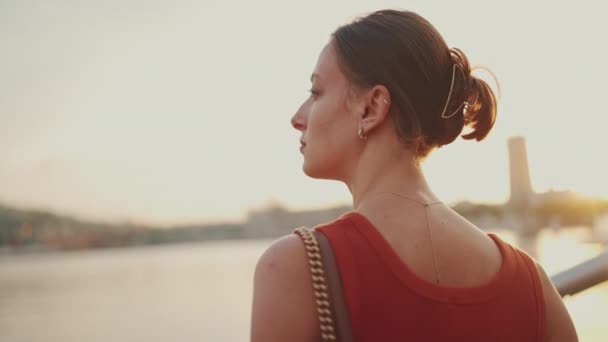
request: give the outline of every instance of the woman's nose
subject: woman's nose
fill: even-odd
[[[295,113],[291,119],[291,125],[296,129],[300,131],[304,130],[306,126],[304,116],[302,112],[302,108],[300,107],[296,113]]]
[[[304,127],[303,123],[298,120],[296,115],[294,115],[291,120],[291,123],[293,127],[297,130],[301,130],[300,131],[304,129]]]

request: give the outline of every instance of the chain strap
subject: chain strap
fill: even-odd
[[[316,238],[313,233],[314,228],[302,227],[294,229],[294,233],[300,236],[304,241],[307,252],[310,269],[312,276],[312,284],[315,296],[319,316],[321,335],[323,341],[336,341],[335,329],[331,309],[329,296],[323,266],[319,245]]]

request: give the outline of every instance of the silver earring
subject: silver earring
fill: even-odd
[[[384,103],[387,104],[389,103],[387,99],[385,98],[383,98]]]

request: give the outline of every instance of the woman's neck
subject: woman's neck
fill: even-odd
[[[362,202],[371,202],[381,193],[391,193],[407,197],[420,203],[430,203],[439,201],[430,188],[419,165],[417,164],[410,151],[403,149],[390,151],[385,150],[374,151],[374,146],[368,146],[362,155],[357,167],[346,183],[351,193],[353,202],[353,209],[358,210]]]

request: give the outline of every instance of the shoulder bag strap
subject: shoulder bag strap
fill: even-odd
[[[352,338],[351,328],[347,310],[344,299],[339,271],[329,242],[324,234],[312,228],[305,227],[295,228],[294,232],[303,239],[307,251],[310,269],[312,276],[312,283],[319,315],[321,335],[323,341],[328,341],[351,342]]]

